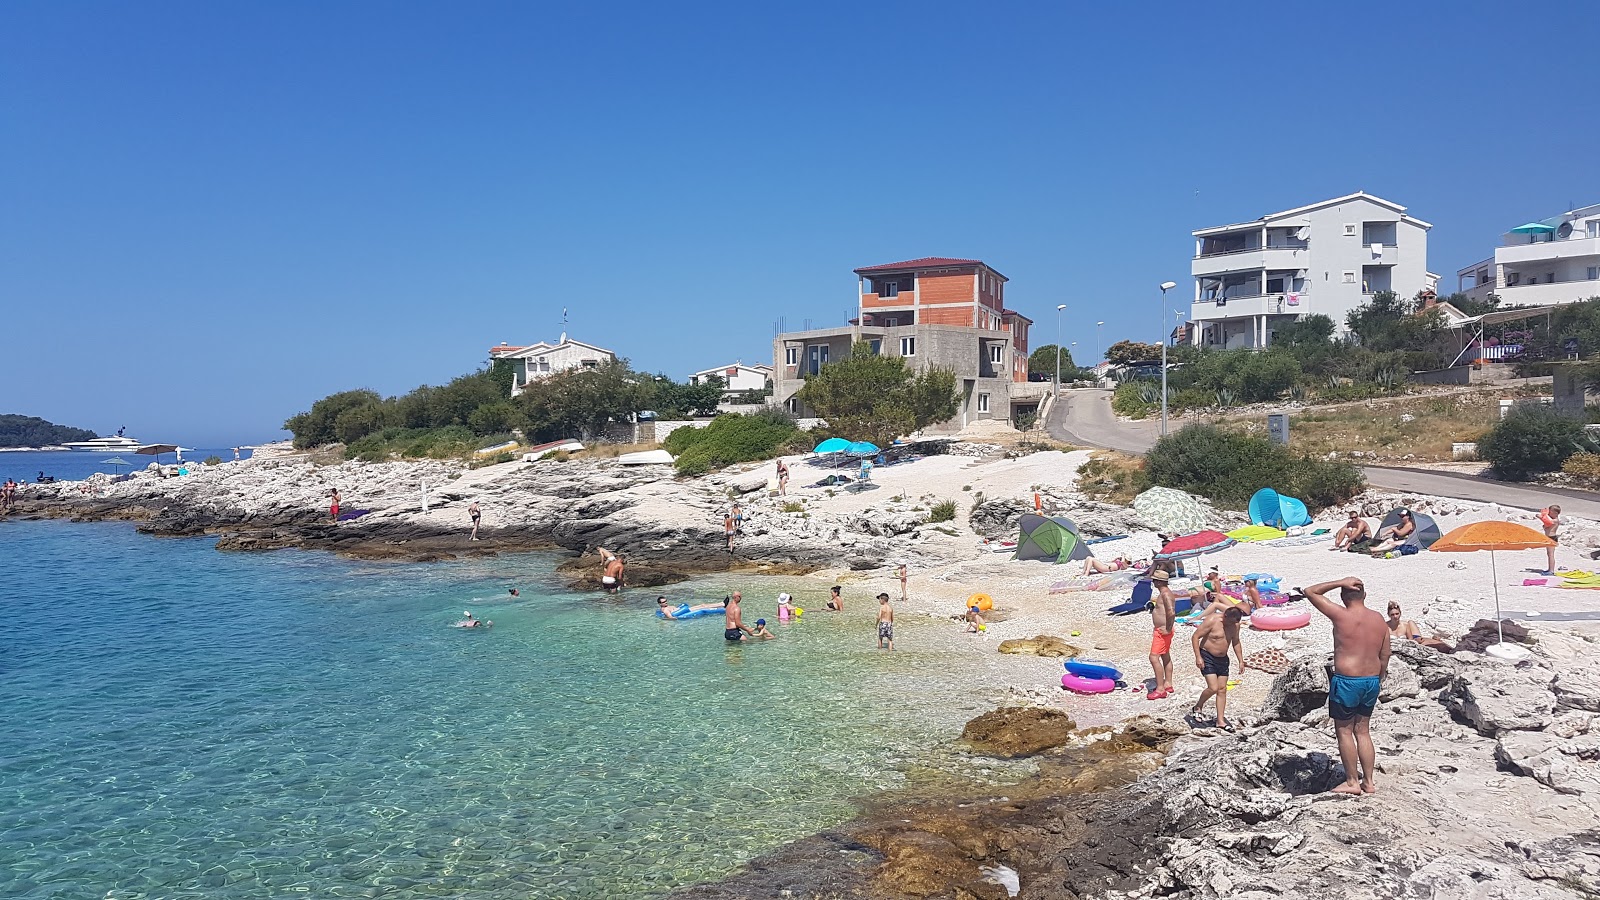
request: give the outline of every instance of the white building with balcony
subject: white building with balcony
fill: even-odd
[[[1504,234],[1492,257],[1458,270],[1458,290],[1479,301],[1494,293],[1500,297],[1502,307],[1521,306],[1546,306],[1575,302],[1600,296],[1600,203],[1519,226]]]
[[[1438,277],[1426,270],[1428,222],[1406,215],[1406,207],[1359,191],[1346,196],[1270,214],[1251,222],[1205,228],[1192,232],[1196,245],[1192,266],[1196,290],[1190,316],[1193,343],[1226,349],[1269,347],[1276,326],[1312,314],[1328,315],[1342,334],[1347,313],[1369,301],[1376,292],[1392,291],[1406,298],[1435,287]]]

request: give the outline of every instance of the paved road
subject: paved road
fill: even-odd
[[[1363,471],[1372,486],[1402,492],[1422,493],[1504,505],[1535,511],[1553,503],[1563,506],[1564,513],[1600,520],[1600,495],[1585,491],[1513,485],[1468,475],[1389,467],[1364,467]],[[1075,445],[1105,448],[1140,454],[1149,449],[1159,435],[1159,419],[1130,422],[1120,421],[1110,409],[1110,391],[1097,389],[1066,390],[1051,412],[1046,431],[1055,438]]]

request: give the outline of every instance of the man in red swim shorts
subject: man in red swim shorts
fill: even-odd
[[[1154,673],[1154,686],[1147,696],[1149,700],[1165,699],[1173,690],[1172,680],[1173,666],[1170,652],[1174,634],[1175,612],[1175,599],[1168,585],[1169,575],[1165,570],[1157,569],[1150,576],[1155,588],[1151,603],[1153,634],[1150,652],[1150,659]]]

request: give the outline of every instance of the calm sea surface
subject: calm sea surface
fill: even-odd
[[[902,653],[875,652],[869,603],[843,617],[814,612],[767,644],[728,647],[718,618],[675,623],[656,620],[644,590],[615,602],[553,588],[550,559],[536,556],[449,564],[371,564],[303,552],[218,554],[209,539],[152,539],[118,523],[0,522],[0,711],[0,896],[9,898],[260,897],[568,897],[645,896],[724,874],[756,854],[851,816],[855,798],[968,767],[953,743],[962,722],[989,700],[948,682],[954,658],[917,646],[942,626],[907,621],[897,627]],[[496,625],[484,634],[450,627],[469,608]],[[750,596],[749,606],[772,619],[771,598]],[[697,592],[719,597],[729,584],[707,582]]]
[[[0,455],[0,483],[9,478],[23,482],[34,482],[40,471],[61,481],[78,481],[98,472],[109,474],[126,473],[135,469],[142,470],[157,459],[153,456],[141,456],[129,451],[103,451],[95,452],[73,451],[2,451]],[[225,461],[230,461],[234,458],[232,449],[184,449],[184,462],[200,462],[213,455]],[[168,453],[160,455],[160,461],[165,464],[176,463],[175,454]],[[248,459],[252,452],[249,448],[240,451],[240,458]],[[119,458],[130,465],[116,465],[105,461]]]

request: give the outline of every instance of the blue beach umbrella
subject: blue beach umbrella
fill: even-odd
[[[101,464],[112,464],[116,469],[116,474],[120,474],[120,467],[125,466],[131,467],[133,464],[119,457],[115,457],[111,459],[103,460]]]
[[[851,445],[849,442],[842,438],[835,437],[827,439],[816,445],[813,452],[821,454],[837,453],[846,451]]]
[[[880,452],[880,448],[871,442],[863,441],[848,444],[846,450],[850,455],[861,456],[875,456]]]

